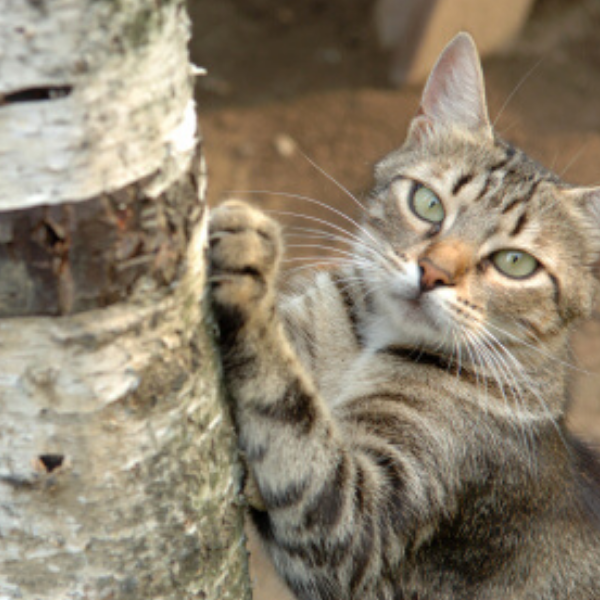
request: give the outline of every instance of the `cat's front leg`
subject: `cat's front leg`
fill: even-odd
[[[277,493],[274,488],[285,489],[288,484],[293,488],[304,475],[304,469],[295,467],[303,449],[296,448],[295,437],[300,444],[318,420],[328,420],[309,377],[304,373],[287,340],[278,314],[276,300],[276,281],[282,249],[282,243],[279,225],[260,211],[240,201],[229,201],[212,212],[210,224],[210,276],[213,311],[219,327],[221,356],[224,370],[224,382],[233,404],[240,438],[240,446],[245,455],[260,492],[272,496]]]
[[[275,284],[282,245],[278,226],[260,211],[238,202],[229,202],[215,210],[210,223],[212,304],[221,334],[220,340],[224,382],[232,402],[238,430],[239,442],[264,503],[265,511],[254,511],[255,522],[279,572],[300,599],[342,598],[367,600],[391,597],[392,578],[383,578],[380,571],[389,569],[379,550],[387,533],[382,529],[385,519],[376,518],[377,503],[399,492],[387,487],[388,458],[380,467],[380,453],[358,447],[351,434],[336,421],[289,343],[277,310]]]
[[[225,385],[232,400],[239,436],[239,443],[268,511],[262,518],[262,534],[290,547],[308,536],[317,542],[336,525],[346,508],[350,508],[349,495],[339,477],[352,478],[345,451],[329,415],[308,375],[304,372],[287,339],[277,312],[275,287],[282,246],[279,226],[263,213],[241,202],[226,202],[212,212],[210,224],[210,275],[213,312],[218,323]],[[307,586],[315,576],[302,564],[297,564],[295,577]],[[323,486],[323,482],[335,482],[335,487]],[[303,560],[288,558],[287,565]]]
[[[210,277],[213,309],[220,331],[220,346],[225,384],[233,401],[240,431],[242,448],[251,458],[279,445],[279,434],[308,434],[318,422],[329,423],[330,419],[309,377],[304,371],[287,339],[277,310],[276,299],[276,280],[282,248],[279,226],[262,212],[242,202],[230,201],[213,210],[210,223]],[[288,457],[291,462],[285,470],[293,477],[298,473],[292,468],[299,458],[286,450],[278,459],[280,463]],[[288,440],[293,442],[293,435]]]

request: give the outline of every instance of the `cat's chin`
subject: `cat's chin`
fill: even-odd
[[[380,348],[393,345],[436,348],[443,351],[445,340],[453,338],[450,334],[451,326],[444,317],[444,310],[437,301],[431,296],[419,294],[394,294],[381,299],[379,310],[381,314],[377,315],[368,326],[368,337],[371,345],[376,348]]]

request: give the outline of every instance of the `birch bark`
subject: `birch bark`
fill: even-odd
[[[192,73],[187,56],[188,24],[183,0],[4,0],[0,23],[0,599],[244,599],[249,597],[245,551],[237,499],[235,451],[230,424],[221,403],[210,329],[203,312],[205,224],[205,174],[192,94]]]

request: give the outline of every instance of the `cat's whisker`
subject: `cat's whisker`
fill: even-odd
[[[456,348],[457,358],[458,364],[456,372],[456,376],[457,380],[460,379],[461,372],[462,370],[462,349],[461,351],[462,345],[457,343]]]
[[[482,377],[483,381],[483,386],[481,384],[481,380],[479,372],[481,367],[486,368],[486,364],[485,357],[480,355],[480,348],[481,344],[478,339],[476,332],[472,331],[468,327],[459,331],[475,368],[476,383],[478,391],[483,387],[483,394],[480,397],[482,401],[479,406],[483,408],[483,414],[476,413],[478,420],[478,426],[483,427],[489,431],[492,438],[493,436],[490,425],[487,420],[487,417],[490,413],[490,402],[487,377]]]
[[[283,259],[283,263],[299,263],[309,261],[308,263],[300,266],[286,269],[285,275],[289,277],[299,271],[319,268],[327,266],[328,267],[337,267],[346,266],[351,267],[356,265],[357,261],[355,257],[351,260],[346,258],[340,257],[307,256],[303,257],[292,257]],[[370,264],[365,263],[365,266],[370,266]]]
[[[288,279],[296,275],[301,272],[306,271],[318,271],[325,268],[334,268],[341,264],[338,262],[328,261],[324,260],[320,261],[314,261],[309,264],[301,265],[288,269],[283,275]]]
[[[295,225],[287,227],[288,230],[303,233],[324,236],[334,240],[350,244],[363,244],[367,247],[376,248],[379,246],[372,246],[355,234],[351,234],[344,229],[344,235],[339,235],[339,233],[335,233],[325,230]]]
[[[287,248],[301,249],[306,248],[316,248],[325,250],[329,252],[336,253],[346,256],[354,258],[356,256],[352,252],[335,247],[330,246],[326,246],[322,244],[313,244],[308,243],[304,244],[288,244]]]
[[[320,239],[325,239],[341,243],[346,244],[354,249],[361,248],[381,258],[385,258],[379,249],[374,247],[359,239],[355,240],[349,239],[326,232],[320,232],[317,230],[311,230],[307,228],[300,228],[294,227],[290,230],[297,230],[301,232],[297,234],[287,234],[287,237],[302,237]],[[310,233],[302,233],[304,232],[312,232]]]
[[[345,236],[356,241],[361,241],[359,236],[339,225],[312,215],[292,211],[277,209],[265,209],[264,212],[269,214],[273,214],[287,217],[291,217],[315,222],[340,232]]]
[[[371,241],[355,236],[352,238],[348,236],[343,236],[326,231],[304,227],[293,226],[288,230],[297,232],[308,237],[321,237],[357,248],[364,248],[364,249],[377,254],[381,254],[382,250],[379,246],[375,246]]]
[[[357,247],[363,246],[368,248],[369,246],[365,244],[364,240],[354,234],[339,226],[314,216],[290,211],[286,211],[272,209],[265,212],[287,216],[291,216],[296,218],[300,218],[318,223],[324,225],[342,233],[352,239],[357,243]],[[376,246],[372,246],[372,250],[377,251]],[[385,256],[380,254],[381,258],[385,260]]]
[[[550,411],[546,402],[534,384],[534,382],[527,374],[522,365],[510,351],[490,332],[486,330],[486,334],[491,342],[498,351],[503,353],[514,368],[518,371],[526,386],[527,390],[539,404],[547,418],[553,425],[566,449],[568,449],[568,445],[554,415]],[[520,392],[521,387],[519,383],[516,384]],[[511,372],[510,367],[507,367],[507,371]],[[500,354],[497,355],[501,358]]]
[[[479,368],[483,361],[479,357],[478,352],[478,348],[480,344],[475,333],[470,331],[467,327],[463,333],[466,344],[465,344],[473,365],[475,366],[475,372],[477,387],[478,391],[482,386],[479,372]],[[484,392],[483,396],[485,411],[487,415],[489,411],[488,402],[489,401],[487,380],[484,376],[483,380],[484,382]]]
[[[533,385],[533,382],[525,370],[522,364],[516,358],[512,352],[495,336],[490,331],[485,331],[488,338],[498,350],[504,354],[514,369],[517,370],[519,375],[527,385],[528,391],[535,395],[545,409],[547,409],[547,404],[541,397]],[[548,417],[554,418],[549,412]]]
[[[494,350],[498,359],[500,360],[514,385],[514,387],[520,389],[519,379],[516,378],[513,373],[513,369],[516,370],[520,378],[528,379],[527,374],[522,365],[504,344],[495,336],[484,327],[481,332],[483,343],[488,345],[489,348]],[[506,356],[510,363],[510,365],[507,364],[500,352],[501,352]]]
[[[323,202],[308,196],[286,192],[279,192],[267,190],[249,190],[247,191],[234,191],[230,193],[235,194],[266,195],[304,201],[316,205],[337,215],[354,226],[358,231],[362,231],[365,235],[369,236],[377,244],[377,240],[374,235],[370,232],[357,221],[343,212]]]
[[[310,255],[311,256],[296,256],[284,258],[283,257],[282,262],[286,264],[299,263],[304,263],[309,262],[317,264],[318,263],[327,263],[335,265],[347,264],[351,264],[351,260],[341,257],[329,256],[331,257]]]
[[[357,281],[366,283],[366,291],[363,292],[363,300],[368,301],[378,293],[382,290],[386,288],[386,284],[383,282],[374,282],[363,277],[361,278],[357,278]],[[360,266],[369,267],[373,265],[371,265],[367,263]]]
[[[506,363],[498,352],[497,348],[487,342],[485,338],[478,336],[480,356],[489,369],[498,387],[503,398],[506,407],[510,412],[514,412],[507,396],[507,392],[511,395],[518,412],[528,412],[523,407],[523,398],[520,386],[513,376]],[[531,466],[534,463],[532,445],[532,441],[529,435],[529,429],[519,416],[509,421],[517,436],[521,438],[523,447],[527,449],[527,456],[529,457]]]
[[[325,232],[317,233],[311,233],[299,231],[297,233],[294,228],[290,228],[290,231],[285,231],[285,238],[288,239],[292,238],[311,239],[318,239],[325,240],[337,243],[346,245],[352,247],[352,245],[356,243],[352,240],[343,238],[334,234],[329,235]]]
[[[581,374],[589,375],[592,374],[588,371],[554,356],[527,342],[523,339],[496,325],[488,322],[485,326],[494,330],[510,339],[518,345],[523,346],[545,358],[550,360]]]
[[[312,228],[307,228],[298,226],[294,226],[289,228],[291,230],[308,233],[318,237],[322,237],[345,243],[352,246],[354,250],[362,249],[368,253],[380,259],[382,266],[392,273],[399,267],[393,260],[393,246],[387,249],[391,256],[388,256],[384,250],[378,246],[373,245],[370,241],[356,236],[339,236],[333,233]]]
[[[330,174],[328,173],[321,167],[312,159],[301,150],[299,148],[298,151],[303,157],[306,160],[319,172],[333,183],[353,201],[362,211],[367,212],[363,204],[342,184]]]
[[[505,393],[506,385],[512,392],[512,387],[510,379],[507,374],[507,369],[505,363],[500,358],[494,345],[488,343],[486,339],[479,334],[477,337],[479,355],[485,364],[490,370],[504,397],[507,407],[509,406]]]

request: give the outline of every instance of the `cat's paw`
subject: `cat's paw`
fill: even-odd
[[[280,230],[276,222],[259,210],[243,202],[233,200],[224,203],[212,211],[209,226],[210,254],[210,279],[213,303],[216,307],[242,314],[267,308],[274,303],[273,297],[282,246]]]

